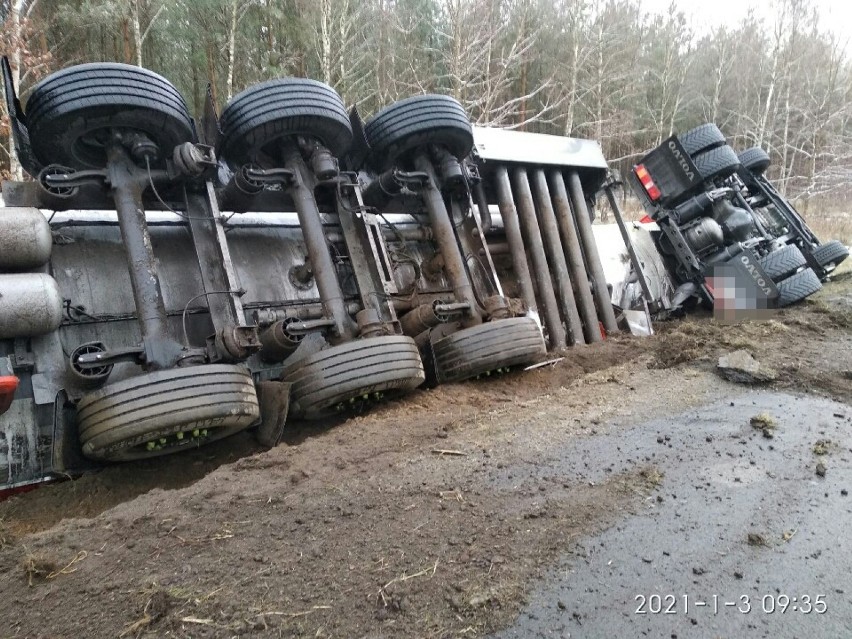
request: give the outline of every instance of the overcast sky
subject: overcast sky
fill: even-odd
[[[676,5],[689,18],[693,28],[699,35],[712,31],[717,25],[734,25],[745,17],[751,9],[770,26],[774,23],[774,18],[777,5],[771,0],[675,0]],[[823,27],[832,30],[845,41],[852,40],[852,0],[810,0],[810,4],[818,8]],[[642,5],[648,11],[654,13],[666,13],[672,0],[643,0]]]

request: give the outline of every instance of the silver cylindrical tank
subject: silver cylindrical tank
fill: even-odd
[[[713,219],[708,217],[703,217],[695,224],[684,231],[684,236],[687,242],[696,254],[701,254],[713,247],[721,245],[724,239],[723,231],[719,223]]]
[[[0,274],[0,339],[39,336],[55,330],[59,327],[62,317],[63,299],[57,283],[50,275],[39,273],[25,273],[23,274]]]
[[[52,244],[52,235],[46,219],[38,209],[17,207],[0,208],[0,271],[17,271],[37,268],[47,263],[50,257]]]

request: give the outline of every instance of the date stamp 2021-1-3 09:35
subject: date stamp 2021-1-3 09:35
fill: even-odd
[[[744,594],[736,596],[726,596],[715,594],[704,596],[664,594],[636,595],[634,599],[636,604],[634,613],[640,615],[668,614],[673,615],[705,612],[709,614],[719,614],[727,611],[742,614],[756,613],[769,614],[826,614],[828,607],[825,594],[802,594],[792,595],[773,593],[755,596]]]

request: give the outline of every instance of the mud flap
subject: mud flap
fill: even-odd
[[[255,433],[257,441],[263,446],[269,448],[277,446],[282,440],[289,409],[291,382],[263,381],[256,384],[259,399],[261,418],[261,422]]]
[[[64,391],[60,391],[57,395],[53,408],[54,412],[54,421],[51,470],[55,473],[72,477],[100,467],[98,463],[83,456],[80,443],[75,408]]]
[[[20,163],[23,168],[30,176],[36,177],[43,168],[33,153],[28,131],[20,102],[16,93],[16,88],[12,80],[12,74],[8,58],[4,55],[1,61],[5,102],[9,117],[12,141],[10,142],[14,145]]]

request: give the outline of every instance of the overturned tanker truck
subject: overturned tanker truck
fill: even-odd
[[[597,340],[618,329],[591,226],[594,195],[607,179],[607,165],[596,142],[472,127],[461,105],[446,96],[416,96],[388,106],[365,123],[330,87],[309,79],[279,79],[253,86],[231,100],[219,116],[211,98],[197,126],[175,86],[156,73],[123,64],[84,64],[56,72],[36,85],[23,109],[4,60],[4,85],[16,148],[31,181],[4,183],[0,222],[0,487],[8,488],[93,469],[103,464],[170,454],[253,428],[266,446],[279,442],[286,419],[313,419],[358,410],[424,383],[452,382],[535,362],[553,349]]]

